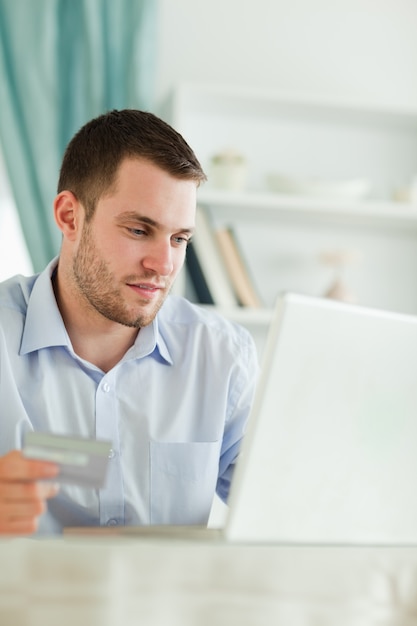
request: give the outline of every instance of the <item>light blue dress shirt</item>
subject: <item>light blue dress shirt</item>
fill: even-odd
[[[12,449],[20,449],[26,432],[32,430],[111,440],[112,444],[106,486],[99,490],[62,485],[58,496],[48,502],[48,512],[41,517],[39,534],[60,533],[65,526],[176,524],[207,524],[215,491],[226,502],[233,469],[252,402],[258,371],[258,364],[253,340],[246,330],[177,296],[169,296],[152,324],[141,329],[135,343],[116,366],[106,373],[75,354],[55,300],[51,280],[56,263],[56,258],[40,275],[31,277],[16,276],[0,284],[0,456]]]

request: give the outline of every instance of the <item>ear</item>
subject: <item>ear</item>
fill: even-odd
[[[64,190],[57,195],[54,200],[54,214],[55,220],[64,237],[73,241],[77,238],[77,235],[81,226],[81,221],[82,207],[74,194],[70,191]]]

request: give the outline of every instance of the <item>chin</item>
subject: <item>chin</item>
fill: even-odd
[[[150,311],[141,311],[134,317],[129,325],[136,328],[140,328],[148,325],[152,323],[161,307],[164,304],[161,302]]]

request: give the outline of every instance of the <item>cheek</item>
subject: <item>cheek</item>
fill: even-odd
[[[176,274],[180,271],[183,266],[185,262],[186,254],[186,249],[180,249],[173,252],[173,258],[174,274]]]
[[[135,242],[131,242],[129,239],[123,238],[104,238],[100,243],[99,247],[102,254],[108,259],[113,259],[116,263],[119,258],[121,261],[138,255],[138,248]]]

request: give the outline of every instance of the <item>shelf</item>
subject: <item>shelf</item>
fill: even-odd
[[[264,189],[266,181],[271,174],[279,174],[297,179],[347,180],[363,178],[370,181],[374,197],[389,198],[397,190],[407,186],[417,173],[417,109],[377,105],[371,102],[341,101],[305,95],[225,86],[185,84],[178,87],[172,96],[170,120],[192,145],[210,179],[211,156],[224,149],[234,149],[246,157],[248,164],[248,189]],[[291,207],[299,201],[293,198],[286,203]]]
[[[198,196],[198,202],[202,205],[209,207],[215,215],[226,220],[239,218],[252,219],[280,219],[284,218],[297,219],[319,219],[334,223],[349,223],[364,226],[368,225],[378,227],[417,228],[417,204],[410,204],[386,201],[358,201],[323,199],[309,197],[282,195],[264,192],[258,192],[236,193],[206,189],[202,188]]]

